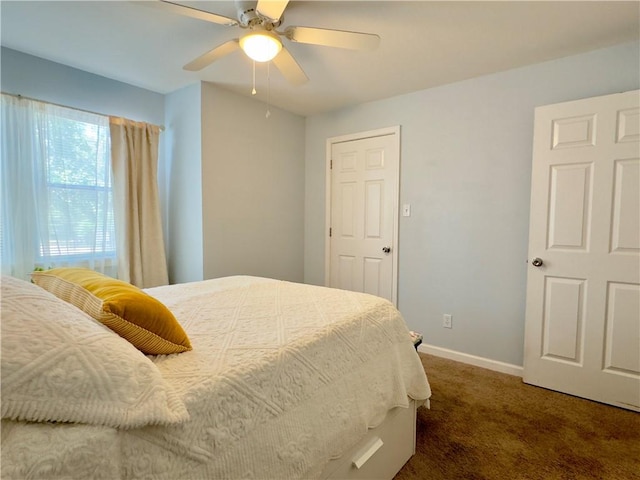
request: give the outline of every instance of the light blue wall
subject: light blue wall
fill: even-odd
[[[200,84],[195,84],[166,95],[165,109],[166,113],[166,129],[164,137],[168,160],[165,165],[166,183],[165,187],[166,207],[164,217],[167,231],[165,235],[168,246],[168,266],[170,283],[181,283],[203,279],[203,211],[202,188],[202,100]]]
[[[242,274],[296,281],[303,281],[304,181],[304,118],[272,107],[270,117],[265,119],[266,105],[249,98],[241,97],[205,81],[166,95],[166,147],[170,160],[167,166],[167,218],[169,245],[169,270],[171,283],[177,283]]]
[[[22,95],[44,101],[94,112],[106,115],[120,116],[134,120],[160,125],[164,123],[164,95],[53,62],[2,47],[0,54],[1,70],[0,87],[3,92]]]
[[[533,122],[534,107],[543,105],[640,88],[640,45],[632,43],[473,79],[306,118],[305,252],[305,283],[324,283],[325,213],[325,141],[331,137],[397,125],[401,126],[401,204],[411,203],[411,217],[400,217],[399,274],[398,305],[410,328],[423,332],[427,344],[522,366],[523,353]],[[445,312],[453,315],[453,329],[442,329],[442,316]]]
[[[262,276],[292,281],[303,282],[304,248],[304,118],[270,106],[270,117],[266,117],[267,105],[254,99],[240,96],[206,82],[202,84],[202,110],[203,162],[202,169],[204,253],[204,276],[208,278],[239,274]]]

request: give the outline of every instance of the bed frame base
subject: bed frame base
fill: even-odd
[[[416,430],[416,412],[417,404],[412,400],[408,408],[397,407],[390,410],[382,424],[375,428],[370,430],[364,439],[339,458],[331,461],[323,471],[320,478],[329,480],[348,479],[368,479],[391,480],[415,452]]]

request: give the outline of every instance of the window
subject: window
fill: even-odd
[[[0,243],[3,273],[23,277],[35,267],[83,266],[112,274],[116,271],[116,248],[111,181],[109,132],[109,118],[54,105],[18,98],[2,94],[2,220],[0,228]]]
[[[109,136],[108,125],[100,125],[89,121],[85,118],[81,120],[74,117],[57,116],[49,118],[48,134],[44,140],[47,146],[46,163],[46,177],[48,196],[48,236],[41,239],[39,256],[44,260],[53,257],[82,258],[88,254],[100,252],[106,256],[115,258],[115,240],[111,184],[111,171],[109,161]]]

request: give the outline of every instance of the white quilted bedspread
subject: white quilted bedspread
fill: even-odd
[[[168,427],[154,426],[125,430],[88,425],[44,424],[3,421],[2,438],[3,478],[254,479],[305,479],[317,477],[330,458],[334,458],[361,439],[369,427],[377,425],[392,406],[408,406],[408,397],[423,401],[430,396],[429,385],[402,318],[392,304],[377,297],[352,292],[252,277],[230,277],[222,279],[156,288],[146,290],[173,311],[192,341],[193,351],[152,359],[185,404],[192,418],[185,423]]]

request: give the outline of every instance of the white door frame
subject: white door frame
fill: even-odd
[[[330,238],[331,216],[331,200],[332,196],[331,185],[331,167],[332,145],[334,144],[369,138],[389,135],[393,135],[396,140],[397,157],[398,159],[397,178],[393,179],[396,189],[396,193],[393,197],[393,210],[394,214],[393,223],[393,243],[391,251],[392,261],[392,302],[397,308],[398,264],[398,255],[399,245],[398,241],[399,223],[400,168],[401,161],[400,152],[400,125],[395,126],[328,138],[326,142],[325,190],[325,286],[330,286],[330,279],[331,243]]]

